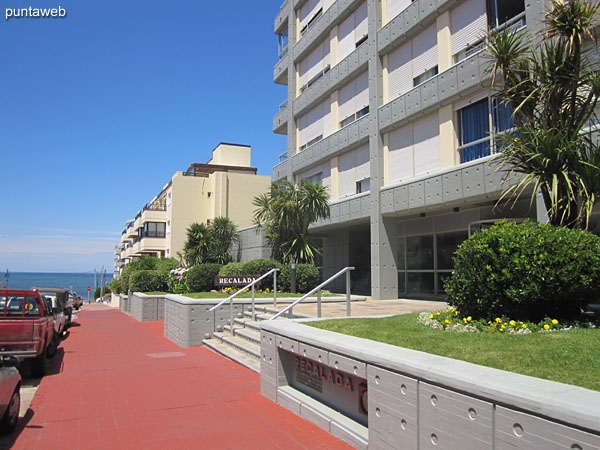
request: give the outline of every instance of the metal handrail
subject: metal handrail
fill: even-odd
[[[325,286],[346,272],[346,308],[347,316],[350,316],[350,271],[354,270],[354,267],[346,267],[319,285],[278,313],[269,319],[267,320],[274,320],[289,310],[289,315],[291,318],[293,307],[304,300],[312,294],[318,291],[317,296],[317,316],[321,318],[321,294],[320,290]]]
[[[270,274],[273,274],[273,284],[274,302],[274,306],[278,305],[277,304],[277,289],[276,287],[277,277],[276,273],[281,269],[275,268],[263,274],[263,275],[247,285],[209,309],[209,312],[212,312],[221,306],[228,301],[230,302],[230,332],[233,336],[233,299],[239,294],[247,289],[251,287],[252,289],[252,319],[255,320],[255,285]]]

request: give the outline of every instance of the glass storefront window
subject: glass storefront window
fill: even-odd
[[[466,231],[461,231],[457,232],[439,234],[436,236],[437,244],[437,265],[436,269],[453,269],[453,261],[452,257],[458,246],[461,243],[469,237]]]
[[[434,260],[433,239],[433,235],[425,235],[423,236],[414,236],[406,238],[406,251],[407,269],[412,270],[429,270],[434,269]]]
[[[434,272],[429,273],[417,272],[418,273],[410,272],[408,274],[408,294],[418,294],[435,295]]]

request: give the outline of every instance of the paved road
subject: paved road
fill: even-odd
[[[346,444],[260,395],[258,375],[203,348],[182,349],[164,338],[162,322],[140,323],[119,311],[103,305],[86,305],[71,333],[50,363],[48,375],[43,378],[14,435],[4,439],[4,448],[27,449],[228,449],[241,448],[250,449],[289,448],[324,449],[349,448]]]

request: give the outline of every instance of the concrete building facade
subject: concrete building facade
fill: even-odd
[[[115,248],[115,267],[119,270],[132,260],[145,255],[160,257],[176,257],[182,250],[187,238],[187,228],[195,222],[208,224],[216,217],[229,217],[239,229],[246,228],[252,225],[252,198],[269,190],[271,178],[267,176],[257,175],[257,169],[251,166],[251,146],[221,143],[212,152],[212,157],[206,164],[194,163],[184,172],[176,172],[158,194],[138,212],[134,219],[127,222],[120,241]]]
[[[452,252],[473,231],[503,218],[537,220],[543,209],[531,206],[528,198],[510,205],[496,205],[505,187],[502,174],[494,160],[496,135],[510,127],[510,111],[494,100],[490,88],[489,61],[481,50],[483,35],[492,28],[513,27],[536,33],[548,4],[542,0],[286,0],[275,19],[275,30],[280,42],[280,59],[274,69],[274,83],[287,85],[288,95],[274,119],[273,132],[287,135],[287,150],[273,170],[273,181],[311,179],[329,187],[332,216],[313,225],[312,232],[323,240],[323,276],[331,275],[344,266],[355,266],[352,292],[369,293],[376,299],[407,297],[443,297],[443,280],[452,271]]]

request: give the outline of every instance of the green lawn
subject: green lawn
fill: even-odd
[[[459,333],[433,329],[417,323],[417,313],[386,318],[370,319],[348,319],[306,323],[306,325],[443,356],[481,365],[545,379],[579,386],[600,392],[600,329],[577,329],[568,331],[547,333],[533,333],[525,335],[511,335],[496,333]]]

